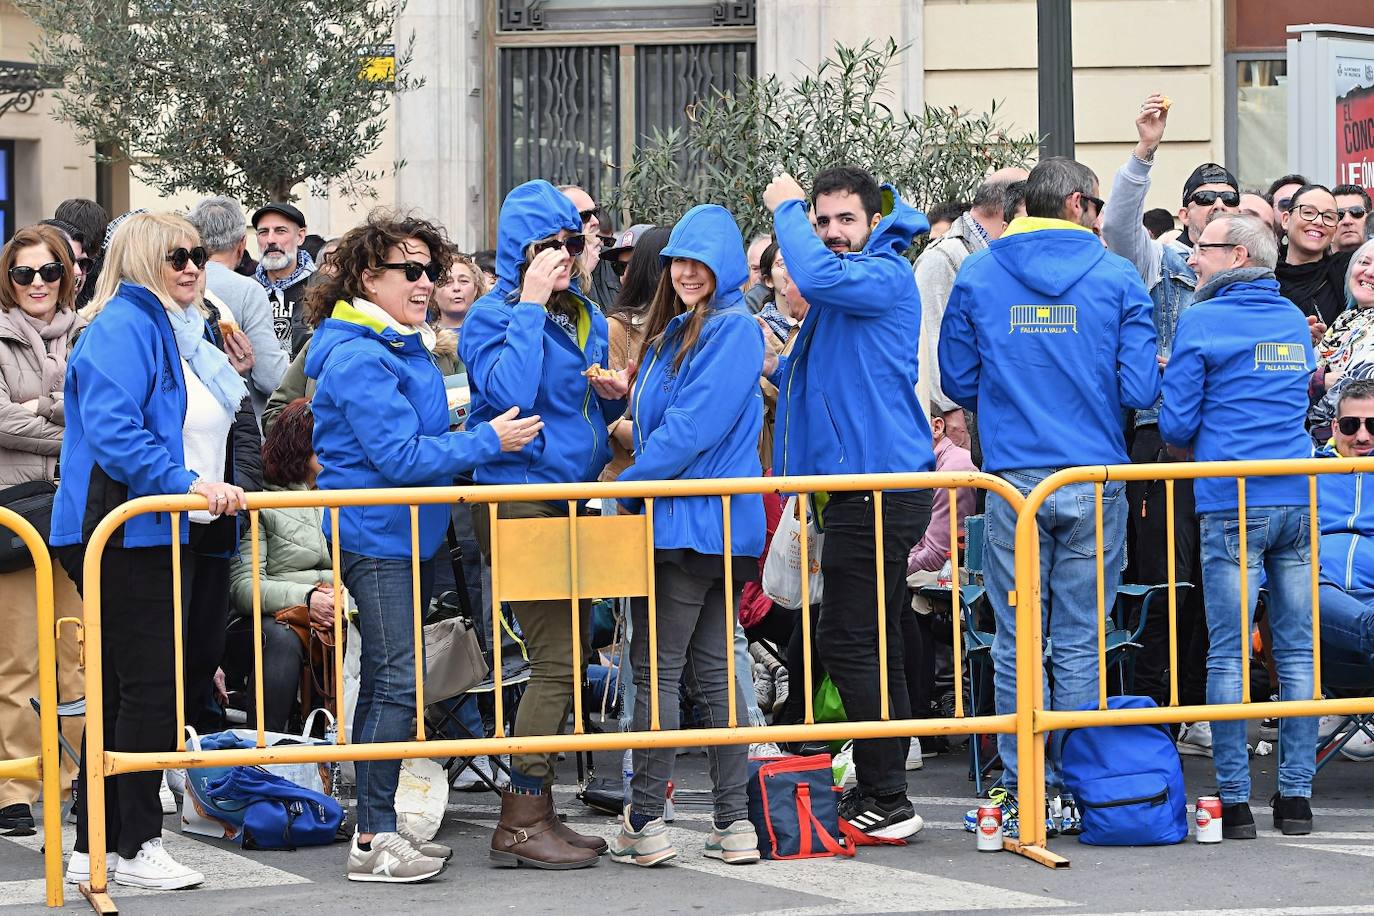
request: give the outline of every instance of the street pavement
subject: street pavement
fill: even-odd
[[[807,914],[983,912],[1061,914],[1172,913],[1244,914],[1374,914],[1374,764],[1337,759],[1318,775],[1314,790],[1315,833],[1308,837],[1283,837],[1273,830],[1268,798],[1273,791],[1275,756],[1252,759],[1259,839],[1202,846],[1190,839],[1173,847],[1137,849],[1088,847],[1071,838],[1051,839],[1051,848],[1070,859],[1072,867],[1053,871],[1009,853],[980,853],[962,826],[962,814],[974,801],[964,753],[928,758],[924,770],[909,774],[910,794],[928,826],[906,847],[863,847],[855,859],[825,859],[732,866],[700,856],[710,817],[694,791],[709,787],[705,756],[698,752],[678,757],[677,783],[684,797],[670,831],[683,856],[651,871],[603,860],[598,867],[569,873],[491,868],[486,848],[500,805],[491,793],[453,793],[439,839],[456,847],[455,859],[440,877],[423,885],[350,884],[343,877],[345,845],[288,852],[244,852],[233,845],[179,835],[176,817],[168,817],[163,837],[173,855],[207,874],[206,886],[186,892],[146,892],[111,886],[121,913],[136,916],[196,914],[385,914],[524,913],[597,914],[618,913]],[[44,911],[39,837],[4,837],[0,843],[0,916]],[[571,760],[565,762],[557,799],[576,828],[611,837],[615,820],[591,812],[575,800]],[[1209,759],[1183,758],[1191,797],[1215,790]],[[600,774],[619,776],[619,755],[606,754],[596,760]],[[65,911],[90,912],[87,903],[69,886]],[[71,827],[64,835],[64,848],[71,849]]]

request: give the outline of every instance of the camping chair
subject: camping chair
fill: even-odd
[[[1323,695],[1330,697],[1361,697],[1374,695],[1374,668],[1351,661],[1333,658],[1324,653],[1322,660]],[[1374,740],[1374,713],[1346,715],[1336,728],[1324,740],[1319,734],[1318,739],[1316,772],[1320,771],[1348,742],[1361,733]]]
[[[85,697],[58,704],[57,713],[59,720],[66,718],[84,717],[86,712]],[[80,756],[77,750],[69,742],[59,726],[58,739],[61,753],[65,753],[76,767],[80,765]],[[66,803],[62,807],[62,818],[65,823],[71,814],[75,804],[76,792],[72,791]],[[41,706],[38,698],[30,698],[30,704],[36,715],[41,718]]]

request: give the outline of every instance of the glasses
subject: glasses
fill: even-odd
[[[1099,198],[1080,192],[1081,200],[1094,204],[1095,212],[1099,215],[1101,214],[1105,205],[1105,201]]]
[[[1360,219],[1365,217],[1369,213],[1369,209],[1361,205],[1358,205],[1346,208],[1337,208],[1338,217],[1343,219],[1347,214],[1356,219]]]
[[[1206,249],[1211,249],[1232,248],[1237,247],[1237,243],[1222,243],[1218,242],[1210,243],[1203,243],[1199,242],[1194,244],[1193,249],[1195,255]]]
[[[581,235],[575,235],[565,239],[547,239],[533,244],[532,249],[534,256],[545,250],[562,248],[566,250],[570,257],[577,258],[583,254],[587,245],[586,237]]]
[[[1369,434],[1374,435],[1374,417],[1342,417],[1337,420],[1337,427],[1343,435],[1351,436],[1356,435],[1362,425]]]
[[[621,261],[617,259],[609,261],[610,268],[615,275],[623,278],[628,266],[628,261]]]
[[[384,263],[379,265],[379,269],[386,270],[400,270],[404,272],[405,279],[409,282],[417,282],[422,275],[426,277],[433,283],[437,283],[440,276],[440,267],[436,262],[432,261],[423,264],[413,261],[407,261],[400,263]]]
[[[193,263],[197,269],[203,268],[209,258],[204,247],[198,246],[191,249],[180,247],[166,254],[165,260],[171,264],[176,271],[185,271],[188,262]]]
[[[579,211],[579,215],[584,226],[589,223],[592,219],[596,218],[598,214],[598,208],[594,207],[589,209]]]
[[[1235,208],[1239,207],[1240,201],[1239,193],[1232,191],[1199,190],[1189,196],[1188,202],[1199,206],[1210,207],[1219,199],[1225,207]]]
[[[28,266],[15,266],[9,269],[9,275],[12,281],[20,286],[26,287],[32,284],[35,276],[41,277],[44,282],[49,284],[57,282],[65,275],[65,267],[60,262],[49,262],[36,269]]]
[[[94,260],[90,257],[85,256],[75,259],[74,263],[81,273],[88,274],[93,270],[94,264]]]
[[[1320,221],[1322,225],[1331,228],[1336,227],[1340,219],[1338,212],[1334,210],[1322,211],[1313,206],[1307,205],[1300,205],[1295,208],[1291,208],[1290,212],[1295,213],[1302,221],[1310,223]]]
[[[1273,202],[1280,211],[1286,211],[1291,208],[1292,198],[1288,197],[1280,198]]]

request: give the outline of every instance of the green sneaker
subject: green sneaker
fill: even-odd
[[[648,867],[668,861],[678,856],[679,850],[668,840],[666,824],[662,817],[654,819],[637,832],[631,829],[629,817],[630,810],[627,805],[622,816],[620,834],[610,843],[609,854],[614,861]]]
[[[733,821],[726,829],[722,830],[713,826],[703,850],[704,857],[718,859],[730,864],[751,864],[760,861],[757,833],[751,821],[745,819]]]

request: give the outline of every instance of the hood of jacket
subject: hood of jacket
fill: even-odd
[[[1065,220],[1039,217],[1021,217],[1014,220],[1000,238],[988,246],[998,262],[1025,286],[1049,297],[1060,297],[1102,260],[1107,251],[1098,237],[1087,228]]]
[[[693,207],[674,226],[668,242],[660,253],[664,269],[668,269],[673,258],[689,258],[703,263],[712,271],[715,282],[712,304],[713,309],[725,307],[743,300],[741,289],[748,279],[749,273],[742,236],[731,213],[720,205],[704,204]]]
[[[873,231],[863,249],[864,253],[875,253],[883,251],[889,251],[903,257],[916,236],[928,232],[930,225],[926,215],[905,202],[892,184],[883,184],[880,189],[883,217]]]
[[[307,377],[318,380],[329,354],[341,344],[361,338],[374,339],[390,350],[400,354],[427,352],[420,334],[403,334],[361,311],[349,303],[339,300],[329,318],[322,323],[313,336],[304,367]]]
[[[582,230],[581,218],[573,202],[547,181],[539,179],[526,182],[513,189],[502,203],[498,224],[497,257],[498,290],[507,291],[517,288],[525,251],[530,243],[553,236],[563,229],[579,234]],[[575,275],[572,288],[580,293]]]

